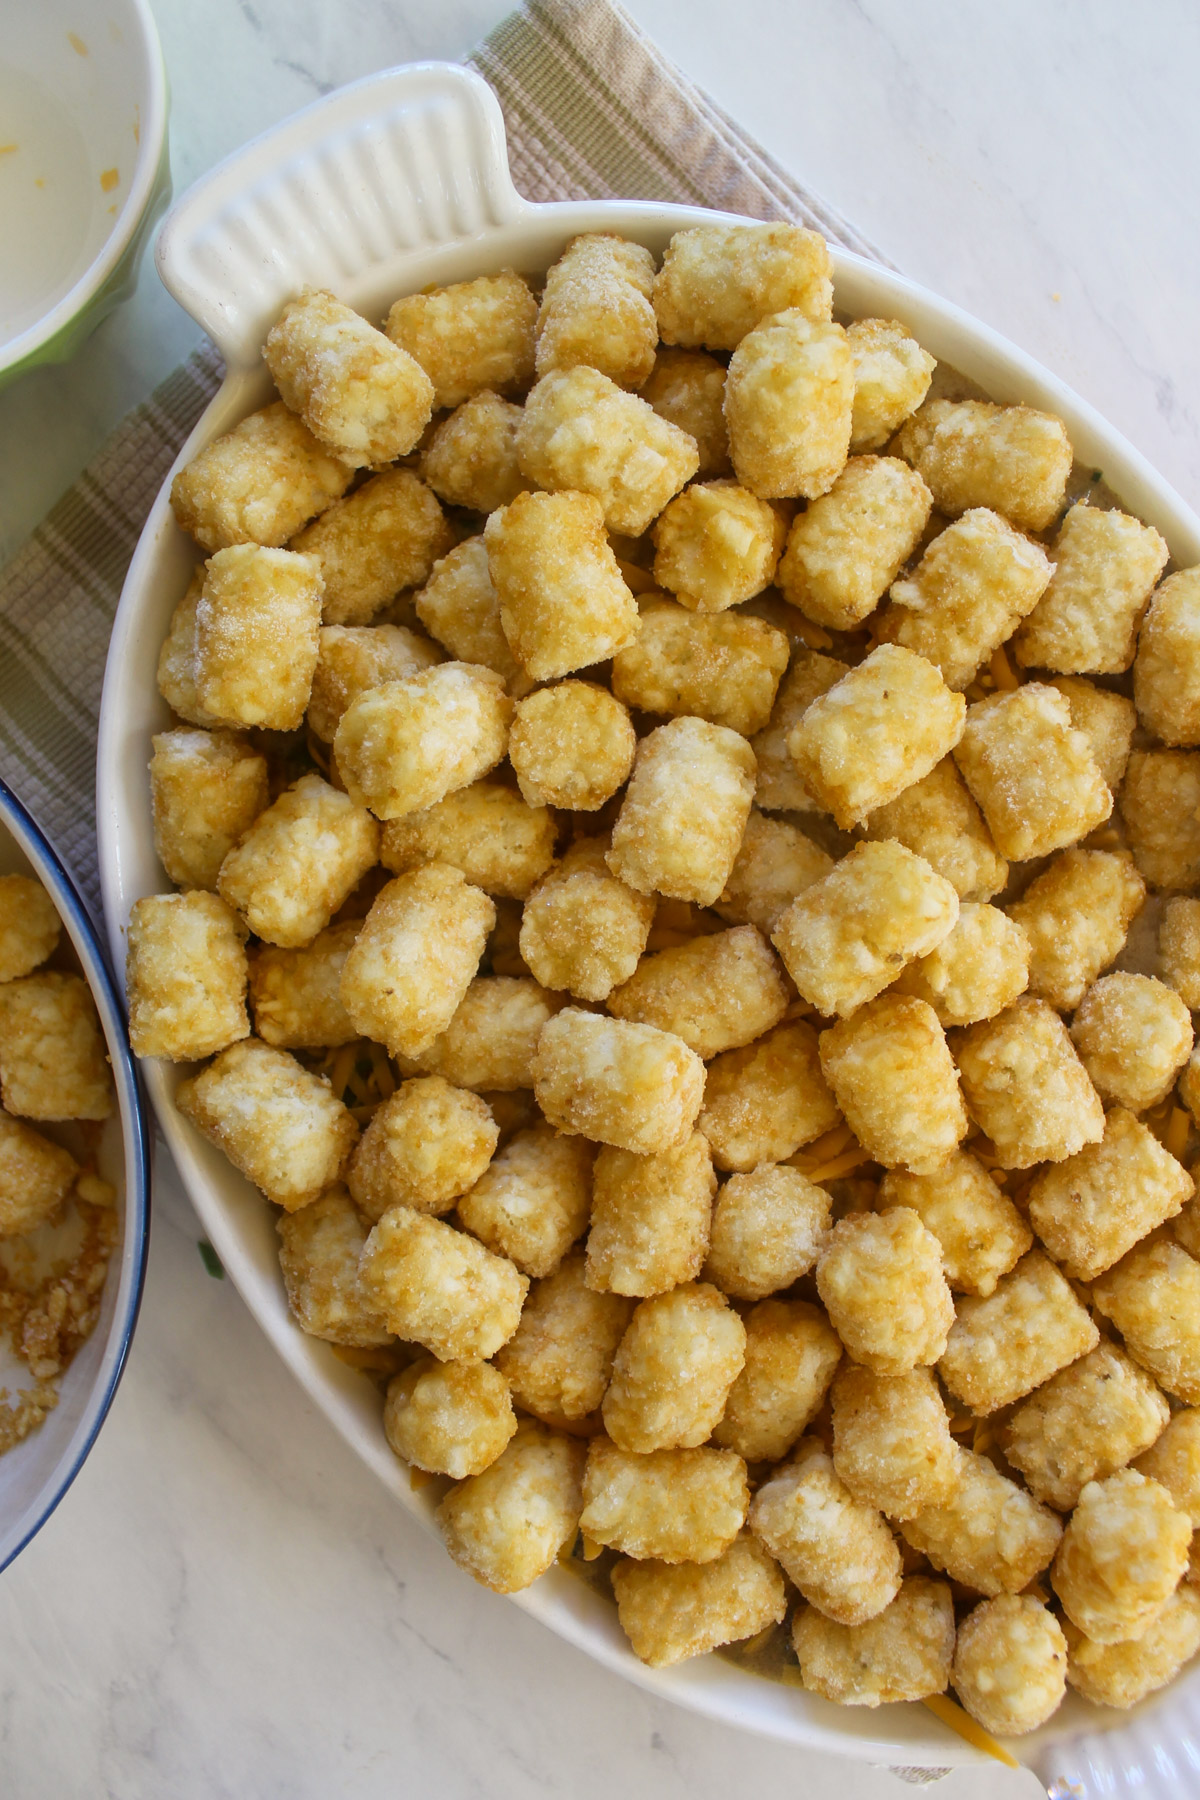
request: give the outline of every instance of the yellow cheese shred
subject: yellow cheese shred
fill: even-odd
[[[872,1160],[869,1152],[859,1146],[829,1161],[803,1171],[809,1180],[815,1183],[842,1177]]]
[[[989,1733],[946,1695],[928,1696],[923,1703],[942,1722],[967,1742],[1006,1766],[1017,1770],[1023,1766]]]

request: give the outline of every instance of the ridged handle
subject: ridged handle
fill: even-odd
[[[241,149],[194,185],[172,209],[159,234],[155,260],[166,287],[217,343],[230,368],[256,363],[264,337],[285,301],[305,285],[324,287],[353,300],[356,281],[420,250],[479,235],[512,220],[525,206],[511,182],[502,114],[492,91],[478,76],[455,63],[410,64],[365,78],[313,104]]]

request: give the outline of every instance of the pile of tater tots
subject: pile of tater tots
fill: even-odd
[[[87,982],[71,967],[50,965],[60,947],[61,923],[52,899],[38,879],[13,872],[0,876],[0,1344],[29,1369],[31,1380],[13,1391],[0,1386],[0,1454],[24,1440],[57,1404],[61,1377],[98,1320],[109,1259],[119,1233],[114,1188],[95,1171],[99,1130],[114,1108],[112,1077],[98,1015]],[[74,1125],[79,1155],[37,1125]]]
[[[176,891],[140,899],[129,921],[128,980],[134,1048],[190,1065],[176,1104],[278,1208],[284,1285],[297,1324],[386,1385],[386,1440],[434,1494],[446,1549],[478,1581],[507,1594],[572,1558],[609,1586],[635,1654],[659,1667],[724,1646],[776,1647],[786,1677],[831,1700],[865,1706],[953,1693],[985,1731],[1019,1735],[1046,1720],[1070,1685],[1092,1702],[1127,1707],[1170,1680],[1200,1646],[1200,1556],[1200,1217],[1188,1168],[1200,1098],[1191,1014],[1200,983],[1200,570],[1169,573],[1161,535],[1120,510],[1049,413],[986,401],[891,319],[836,322],[826,243],[797,226],[708,223],[675,234],[662,259],[612,234],[574,238],[538,287],[510,270],[396,300],[381,330],[323,291],[290,300],[264,345],[279,397],[209,445],[173,481],[174,514],[206,556],[172,616],[158,679],[176,720],[154,738],[150,774],[157,850]]]

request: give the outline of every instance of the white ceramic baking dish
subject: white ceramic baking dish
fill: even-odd
[[[215,340],[228,364],[225,382],[179,454],[177,468],[268,396],[260,345],[284,301],[306,283],[328,288],[376,321],[398,294],[507,267],[543,272],[574,233],[616,230],[660,253],[675,230],[713,215],[688,207],[625,201],[531,205],[511,185],[500,109],[486,84],[459,66],[428,64],[387,71],[340,90],[246,147],[194,187],[172,211],[159,237],[158,266],[168,288]],[[147,522],[128,575],[111,642],[100,723],[97,806],[104,900],[114,959],[122,962],[128,913],[136,898],[168,887],[153,850],[147,768],[151,734],[169,720],[154,679],[159,647],[196,555],[169,513],[167,480]],[[570,1574],[555,1568],[517,1602],[563,1636],[644,1687],[709,1715],[801,1746],[891,1764],[944,1766],[978,1761],[980,1756],[918,1705],[846,1710],[709,1656],[669,1671],[648,1670],[628,1650],[611,1605]],[[414,1491],[383,1438],[375,1389],[290,1322],[280,1276],[273,1216],[256,1191],[173,1110],[176,1071],[151,1062],[144,1072],[161,1124],[205,1229],[258,1322],[316,1403],[405,1508],[431,1526],[432,1502]],[[1162,531],[1178,564],[1200,562],[1200,522],[1136,452],[1067,388],[993,332],[917,286],[850,254],[835,254],[836,305],[848,315],[900,317],[940,360],[950,362],[996,398],[1048,408],[1065,419],[1079,458],[1097,469],[1126,506]],[[1013,1749],[1066,1794],[1177,1793],[1176,1776],[1200,1764],[1200,1678],[1194,1675],[1131,1715],[1101,1713],[1071,1696],[1051,1724]],[[446,1561],[446,1581],[463,1579]]]

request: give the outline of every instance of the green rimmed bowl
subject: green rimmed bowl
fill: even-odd
[[[168,89],[161,48],[148,0],[9,0],[0,37],[0,240],[0,387],[27,368],[68,359],[103,318],[133,292],[141,251],[171,192],[167,139]]]

